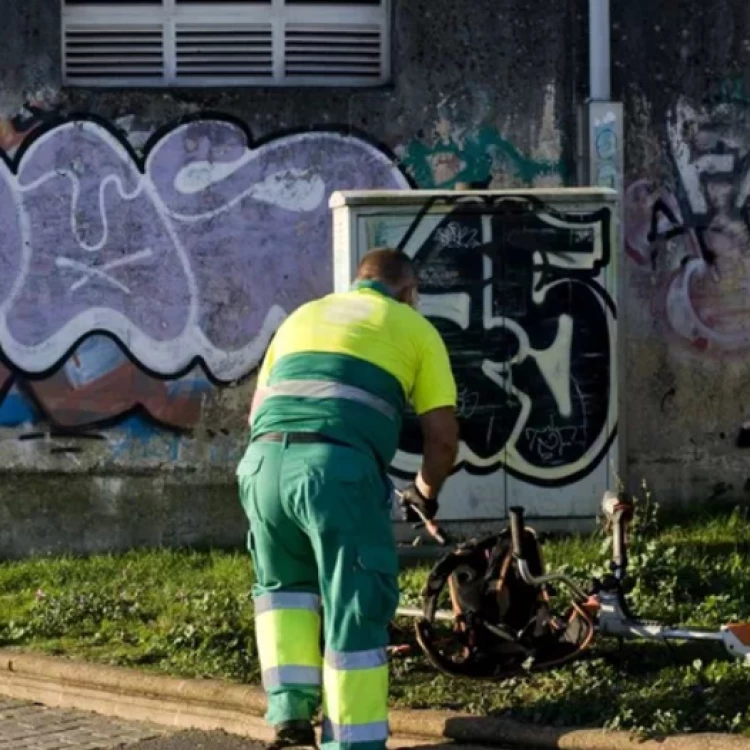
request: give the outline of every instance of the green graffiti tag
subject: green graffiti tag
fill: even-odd
[[[732,103],[746,106],[750,106],[750,92],[745,84],[744,78],[739,77],[723,79],[720,84],[720,102],[727,104]]]
[[[538,179],[555,176],[564,185],[566,173],[561,160],[554,161],[536,160],[524,155],[507,140],[494,127],[485,127],[466,135],[458,144],[453,138],[442,139],[432,146],[421,139],[415,139],[406,148],[400,160],[402,167],[407,170],[420,187],[426,189],[450,189],[460,182],[487,182],[496,174],[502,174],[525,186],[532,186]]]

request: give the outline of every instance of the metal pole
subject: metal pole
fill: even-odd
[[[611,78],[610,73],[611,63],[610,40],[610,0],[589,0],[589,56],[590,78],[590,100],[595,101],[609,101],[611,94]]]

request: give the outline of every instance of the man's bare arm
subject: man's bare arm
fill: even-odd
[[[459,431],[454,406],[434,409],[419,416],[424,442],[422,467],[416,478],[416,486],[420,493],[427,498],[432,499],[436,498],[453,467],[457,453]]]

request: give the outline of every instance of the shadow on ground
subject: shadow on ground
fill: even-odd
[[[260,742],[221,731],[205,731],[189,730],[169,736],[146,740],[122,746],[128,750],[262,750],[267,746]]]
[[[123,750],[265,750],[266,744],[220,731],[205,732],[191,730],[177,733],[171,736],[148,740],[122,746]],[[418,745],[419,750],[445,750],[449,748],[453,750],[487,750],[487,748],[476,744],[455,742],[446,739],[445,743],[437,744],[426,743]],[[398,742],[392,741],[388,746],[393,750],[399,749]],[[454,731],[461,732],[462,726],[456,726]]]

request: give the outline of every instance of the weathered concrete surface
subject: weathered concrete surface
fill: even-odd
[[[747,384],[750,377],[750,229],[747,202],[750,96],[750,8],[746,3],[723,0],[709,4],[675,0],[647,9],[645,3],[613,4],[613,70],[615,95],[624,99],[626,115],[626,245],[622,264],[628,287],[626,312],[629,336],[626,392],[632,405],[628,416],[629,484],[637,488],[644,479],[658,500],[665,503],[748,502],[750,494],[747,448],[738,447],[736,442],[748,414]]]
[[[237,499],[236,487],[227,478],[166,471],[142,475],[105,475],[9,473],[0,483],[0,548],[4,559],[83,552],[90,553],[121,552],[136,548],[178,547],[188,545],[197,549],[241,547],[245,541],[247,523]]]
[[[330,288],[331,228],[325,201],[332,190],[349,187],[448,188],[474,180],[496,188],[575,184],[577,107],[588,94],[586,0],[507,0],[458,4],[445,0],[395,0],[393,16],[393,82],[376,89],[63,90],[60,85],[60,4],[41,1],[4,0],[0,56],[0,148],[19,163],[0,170],[0,311],[9,320],[0,358],[0,465],[4,474],[1,516],[19,526],[1,533],[0,558],[56,549],[79,553],[163,540],[171,544],[241,544],[232,474],[247,439],[245,420],[254,369],[271,331],[284,312]],[[627,485],[636,489],[644,479],[661,502],[748,501],[750,490],[743,425],[750,417],[746,393],[750,370],[750,236],[746,208],[750,143],[750,10],[744,0],[639,2],[612,4],[613,98],[625,101],[625,247],[621,249],[619,275],[627,282],[626,307],[619,315],[627,330]],[[147,183],[155,192],[106,206],[111,236],[102,247],[96,273],[81,267],[103,235],[96,194],[111,169],[130,187]],[[180,194],[196,159],[243,159],[250,150],[256,160],[215,191]],[[25,193],[18,186],[20,168],[30,182],[63,166],[84,168],[78,234],[71,232],[71,186],[62,176]],[[98,304],[129,315],[132,324],[105,338],[91,309]],[[23,227],[29,226],[32,262],[14,300],[3,308],[20,268]],[[307,174],[285,192],[266,179],[272,167],[287,174]],[[135,330],[171,337],[172,348],[140,344]],[[55,326],[80,314],[74,340],[53,337]],[[296,146],[288,131],[327,127]],[[109,267],[126,250],[145,266]],[[158,140],[163,150],[148,168],[139,161]],[[32,153],[22,148],[42,132],[41,146]],[[461,394],[461,409],[472,411],[471,392]],[[222,209],[221,222],[206,214],[206,205]],[[207,116],[215,120],[178,124],[179,118]],[[95,519],[92,533],[72,513]],[[560,422],[554,422],[549,437],[561,441]],[[188,370],[194,355],[206,366]],[[96,124],[72,114],[96,115]],[[498,471],[499,484],[512,480]]]
[[[136,670],[75,662],[27,653],[0,651],[0,693],[16,698],[37,700],[48,705],[90,710],[127,719],[143,719],[174,727],[207,730],[221,729],[267,742],[271,734],[262,717],[265,711],[265,697],[261,689],[206,680],[187,680],[143,673]],[[391,710],[389,716],[392,736],[388,746],[395,747],[455,744],[523,747],[532,750],[552,749],[579,750],[631,750],[635,743],[643,750],[750,750],[750,738],[716,734],[679,735],[658,741],[640,741],[625,733],[534,726],[498,718],[465,715],[454,712]]]
[[[567,184],[575,170],[575,90],[583,75],[585,31],[580,0],[549,0],[542,14],[532,0],[484,1],[461,7],[446,0],[397,0],[393,16],[393,83],[374,89],[319,89],[101,90],[60,88],[60,4],[6,0],[3,15],[5,45],[0,50],[0,148],[19,162],[0,176],[0,306],[9,293],[14,275],[25,274],[6,312],[7,327],[0,343],[0,466],[10,479],[2,482],[0,558],[49,551],[87,552],[145,544],[239,544],[244,530],[233,485],[234,470],[245,445],[247,408],[259,357],[281,315],[332,287],[331,228],[326,199],[335,188],[453,187],[459,181],[481,181],[495,188]],[[180,193],[195,159],[243,159],[251,148],[254,158],[213,192]],[[124,201],[111,196],[102,216],[96,194],[113,173],[132,191],[145,181],[152,188]],[[31,263],[21,271],[22,227],[28,227]],[[67,168],[80,177],[81,201],[74,208]],[[329,128],[296,142],[288,131]],[[125,317],[101,319],[89,312],[103,307]],[[139,163],[147,143],[154,158],[142,168]],[[180,117],[208,117],[214,118],[177,125]],[[20,184],[51,176],[28,191]],[[283,173],[286,191],[270,178]],[[87,268],[97,246],[96,273]],[[65,337],[57,335],[58,327],[72,322]],[[194,357],[205,366],[187,371]],[[94,333],[106,327],[113,339]],[[205,207],[223,211],[218,220]],[[152,343],[167,338],[169,349]],[[37,136],[36,149],[24,150]]]

